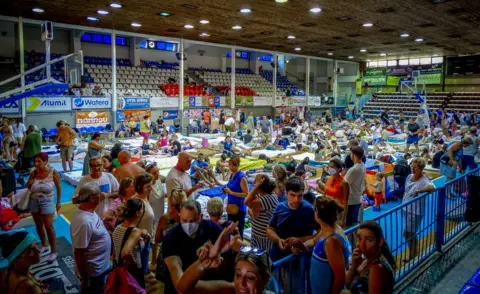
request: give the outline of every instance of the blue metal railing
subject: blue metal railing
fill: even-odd
[[[443,247],[447,245],[470,225],[464,218],[464,214],[466,207],[466,194],[469,188],[468,176],[480,176],[480,167],[464,174],[440,187],[431,193],[424,193],[372,219],[382,227],[385,239],[389,246],[396,261],[397,268],[395,272],[395,279],[397,283],[407,276],[424,263],[436,252],[442,252]],[[312,293],[309,285],[310,255],[295,256],[290,255],[274,263],[277,280],[283,293]],[[352,248],[355,248],[355,235],[359,227],[357,225],[346,230],[345,233],[350,241]],[[286,276],[280,274],[285,270],[289,272],[288,281],[284,281]],[[297,273],[292,273],[292,266],[297,263]],[[295,278],[300,280],[294,282]]]

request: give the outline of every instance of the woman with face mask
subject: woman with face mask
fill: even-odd
[[[316,190],[320,193],[335,199],[339,201],[344,206],[345,193],[349,192],[342,189],[343,176],[340,174],[343,168],[343,164],[341,160],[337,158],[334,158],[330,160],[328,167],[326,171],[324,169],[324,172],[328,173],[328,178],[325,184],[320,180],[316,181],[318,185]]]

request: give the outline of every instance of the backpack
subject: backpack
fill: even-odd
[[[146,294],[146,290],[142,288],[135,279],[129,272],[122,259],[118,259],[120,260],[114,264],[115,268],[108,274],[104,292],[106,294],[114,294],[118,293],[133,294]],[[134,227],[129,227],[126,231],[122,241],[120,252],[122,251],[125,244],[130,234],[133,231]]]

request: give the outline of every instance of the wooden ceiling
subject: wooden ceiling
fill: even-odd
[[[480,0],[404,0],[400,1],[384,0],[291,0],[285,3],[277,3],[273,0],[173,0],[169,1],[151,0],[120,0],[115,2],[123,5],[122,9],[115,9],[108,6],[113,2],[98,0],[69,1],[65,0],[4,0],[0,14],[80,25],[128,31],[161,36],[175,37],[209,42],[323,57],[343,59],[353,55],[355,61],[383,59],[379,53],[387,53],[387,59],[429,56],[434,54],[445,55],[471,54],[480,52]],[[99,9],[104,9],[110,12],[106,17],[95,13]],[[313,7],[319,7],[323,10],[316,15],[308,10]],[[100,18],[98,22],[88,22],[86,16],[94,16]],[[40,14],[32,12],[33,7],[41,7],[45,12]],[[243,14],[238,10],[245,7],[252,9],[251,13]],[[170,17],[163,17],[158,14],[163,11],[171,13]],[[132,22],[142,23],[140,28],[131,27]],[[193,24],[195,29],[185,29],[184,24]],[[234,25],[242,25],[242,30],[231,30]],[[409,33],[409,38],[399,38],[401,33]],[[365,23],[373,23],[373,27],[367,28],[361,25]],[[199,24],[202,19],[210,20],[209,24]],[[202,32],[208,33],[210,37],[199,37]],[[424,42],[416,43],[415,38],[423,38]],[[366,53],[359,52],[361,48],[368,49]],[[290,35],[294,35],[296,39],[286,39]],[[295,47],[300,47],[302,51],[294,51]],[[327,52],[333,52],[334,56],[328,56]]]

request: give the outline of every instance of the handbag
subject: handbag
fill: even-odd
[[[20,200],[15,206],[15,209],[16,211],[21,213],[25,213],[29,211],[29,204],[31,197],[31,192],[28,188]]]

